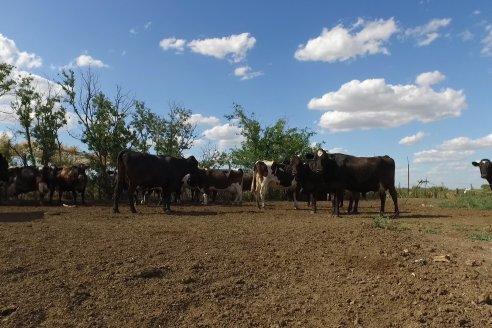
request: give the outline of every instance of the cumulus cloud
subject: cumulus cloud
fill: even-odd
[[[326,93],[319,98],[314,98],[309,101],[308,108],[326,111],[321,117],[319,123],[320,128],[328,129],[333,132],[382,127],[397,127],[413,121],[418,121],[426,123],[453,117],[459,117],[467,107],[466,100],[463,90],[456,90],[448,88],[437,91],[427,86],[411,85],[395,85],[387,84],[384,79],[369,79],[363,81],[353,80],[342,85],[339,90]],[[422,78],[420,79],[429,82],[430,78]]]
[[[248,80],[262,75],[264,74],[260,71],[252,71],[250,66],[241,66],[241,67],[237,67],[234,71],[234,75],[238,77],[240,77],[241,80]]]
[[[100,60],[96,59],[91,56],[86,54],[81,54],[83,55],[78,56],[75,60],[71,61],[68,66],[71,67],[84,67],[88,66],[101,68],[104,67],[108,67],[108,65],[104,63]]]
[[[434,41],[442,35],[437,32],[442,28],[448,26],[451,22],[451,18],[446,18],[442,19],[433,19],[426,24],[413,28],[405,30],[405,35],[415,38],[418,46],[425,46],[429,45]]]
[[[231,60],[236,63],[242,61],[246,56],[248,50],[252,49],[257,40],[248,33],[244,33],[240,34],[219,38],[211,38],[199,40],[193,40],[188,43],[188,46],[193,52],[221,59],[229,58]]]
[[[445,79],[445,77],[443,74],[436,70],[437,71],[423,73],[419,75],[416,79],[416,84],[420,86],[430,86],[438,83]]]
[[[486,28],[487,34],[481,41],[483,47],[481,50],[481,54],[485,56],[491,56],[492,54],[492,25],[488,25]]]
[[[223,150],[234,147],[239,146],[244,139],[241,133],[242,129],[229,123],[224,124],[216,126],[203,132],[202,135],[208,139],[217,142],[219,150]]]
[[[168,50],[173,49],[177,52],[183,52],[185,48],[186,42],[186,40],[182,39],[178,39],[174,37],[170,38],[166,38],[161,40],[159,44],[162,49],[164,50]]]
[[[414,154],[414,163],[423,163],[445,161],[457,161],[464,160],[471,155],[473,155],[477,150],[482,149],[492,148],[492,134],[476,139],[471,139],[467,137],[459,137],[445,141],[434,149],[418,152]]]
[[[246,57],[248,51],[253,48],[257,40],[249,34],[251,33],[242,33],[237,35],[232,35],[220,38],[195,39],[189,42],[183,39],[176,39],[175,37],[162,39],[159,44],[163,50],[168,50],[173,49],[180,52],[184,51],[185,47],[191,51],[196,53],[221,59],[227,59],[235,63],[243,61]]]
[[[367,22],[359,18],[357,22],[349,28],[345,28],[340,24],[331,29],[325,28],[322,30],[321,35],[308,41],[305,45],[301,44],[294,55],[297,60],[304,61],[321,61],[328,62],[343,61],[360,56],[376,54],[380,53],[388,55],[389,52],[385,45],[393,34],[399,30],[393,18],[386,20],[381,19]]]
[[[413,135],[402,138],[399,142],[399,144],[408,145],[413,145],[423,140],[423,139],[426,135],[424,132],[420,131],[419,132]]]
[[[13,40],[9,39],[0,33],[0,62],[10,64],[15,66],[20,69],[28,69],[42,66],[42,58],[33,53],[29,53],[24,51],[20,51]]]
[[[189,119],[189,123],[193,124],[194,125],[208,125],[215,126],[220,124],[220,120],[216,117],[214,116],[210,116],[206,117],[201,114],[192,114]]]

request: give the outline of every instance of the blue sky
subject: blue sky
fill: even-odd
[[[166,115],[171,101],[179,103],[193,111],[199,139],[191,153],[201,154],[200,149],[210,141],[223,149],[239,144],[238,128],[229,124],[223,116],[232,112],[233,103],[237,103],[256,116],[264,125],[271,124],[279,118],[286,118],[291,127],[308,127],[317,133],[312,142],[324,142],[326,149],[360,156],[391,155],[397,163],[397,183],[406,187],[407,157],[410,164],[410,183],[427,178],[431,185],[466,188],[486,183],[470,161],[492,157],[492,140],[490,87],[492,83],[492,1],[223,1],[5,1],[0,12],[0,60],[16,65],[20,71],[36,74],[41,88],[54,79],[62,67],[85,68],[89,65],[98,75],[102,90],[110,96],[119,85],[160,115]],[[0,101],[0,132],[15,129],[15,117],[7,112],[11,99],[4,97]],[[66,143],[78,144],[75,140],[66,137]]]

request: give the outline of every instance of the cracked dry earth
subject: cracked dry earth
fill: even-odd
[[[389,230],[374,226],[379,204],[374,200],[361,202],[360,214],[336,218],[331,216],[328,202],[320,202],[319,213],[312,215],[307,207],[295,211],[289,202],[270,202],[262,213],[250,202],[240,207],[223,204],[204,206],[185,205],[175,206],[173,215],[164,215],[160,207],[139,207],[139,213],[131,214],[127,205],[122,203],[120,215],[111,214],[110,206],[45,207],[33,206],[0,206],[0,326],[5,327],[492,327],[492,242],[470,239],[472,233],[492,233],[492,211],[438,208],[432,200],[401,200],[401,218],[392,222]],[[387,203],[387,210],[393,211],[392,203]]]

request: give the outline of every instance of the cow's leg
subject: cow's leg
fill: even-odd
[[[208,205],[208,192],[204,192],[203,195],[203,205]]]
[[[137,211],[135,207],[135,198],[134,200],[136,187],[132,182],[129,182],[128,185],[128,193],[129,203],[131,210],[132,213],[137,213]]]
[[[77,201],[76,203],[76,198],[77,194],[75,190],[72,190],[73,202],[74,205],[76,205]]]
[[[358,214],[358,204],[360,197],[360,193],[358,192],[353,192],[352,194],[354,205],[352,213],[354,214]]]
[[[316,196],[315,193],[310,193],[309,196],[310,202],[312,207],[311,212],[311,214],[313,214],[317,212]]]
[[[396,190],[394,186],[392,186],[389,188],[389,192],[392,198],[394,205],[394,214],[393,218],[397,218],[399,217],[399,213],[398,202],[397,194]]]
[[[81,192],[81,199],[82,205],[85,205],[85,190],[84,188]]]
[[[266,196],[267,188],[266,184],[262,183],[261,185],[260,192],[261,205],[261,209],[264,209],[265,207],[265,200]]]
[[[164,207],[164,212],[168,214],[169,214],[172,212],[171,209],[170,204],[171,206],[171,192],[167,190],[164,189],[164,187],[163,186],[163,191]]]
[[[61,205],[62,203],[62,197],[64,190],[62,187],[59,187],[58,194],[59,202],[58,200],[58,205]]]
[[[386,198],[386,193],[384,189],[382,189],[379,191],[380,197],[380,214],[381,216],[384,215],[385,204]]]
[[[237,193],[239,200],[239,205],[243,206],[242,205],[242,185],[238,185],[237,189]]]
[[[53,185],[50,189],[49,196],[49,204],[52,205],[52,200],[55,187],[54,189]]]
[[[297,198],[296,196],[297,194],[297,190],[294,190],[293,194],[294,208],[296,209],[300,208],[298,206]]]

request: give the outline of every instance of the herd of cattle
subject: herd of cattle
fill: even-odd
[[[203,204],[207,205],[209,196],[214,200],[217,192],[228,192],[234,195],[234,203],[242,203],[242,191],[251,191],[255,197],[257,206],[261,209],[265,207],[265,198],[269,188],[282,189],[292,196],[295,208],[298,208],[297,199],[300,195],[307,196],[313,212],[317,210],[316,200],[321,199],[328,199],[329,195],[333,195],[333,213],[338,216],[340,212],[340,204],[346,196],[350,199],[349,212],[357,213],[360,194],[372,191],[380,194],[380,214],[384,213],[387,190],[394,204],[394,218],[399,215],[398,200],[395,184],[395,162],[390,156],[358,157],[339,153],[331,154],[320,149],[314,154],[308,154],[302,158],[296,155],[283,163],[259,160],[252,166],[252,174],[246,174],[240,169],[200,169],[196,157],[181,158],[154,155],[127,150],[120,152],[117,161],[117,170],[113,177],[114,181],[113,212],[118,213],[120,196],[126,190],[131,211],[136,213],[136,198],[139,192],[145,197],[151,191],[158,190],[161,204],[166,212],[171,212],[171,194],[178,199],[185,189],[191,190],[192,200],[198,201],[199,195],[203,195]],[[13,198],[21,194],[36,191],[42,201],[47,193],[51,205],[54,192],[58,190],[58,201],[60,205],[63,192],[71,192],[75,204],[78,192],[81,196],[81,202],[85,205],[85,191],[87,183],[86,165],[75,165],[64,167],[47,166],[40,168],[34,166],[10,167],[4,157],[0,153],[0,198]],[[489,159],[471,163],[480,168],[481,177],[487,180],[492,190],[492,166]]]

